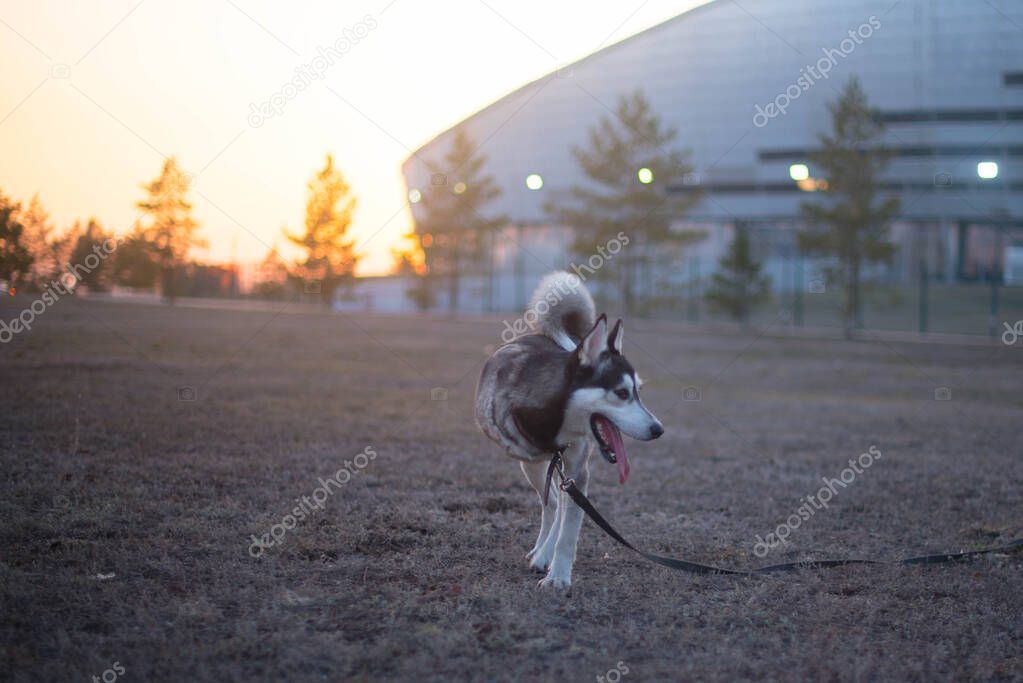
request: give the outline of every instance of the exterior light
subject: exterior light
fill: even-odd
[[[413,204],[418,203],[422,199],[422,195],[420,191],[416,188],[412,188],[408,194],[409,201]]]
[[[543,186],[543,181],[542,177],[538,174],[531,174],[526,177],[525,183],[528,189],[535,191],[540,190]]]
[[[828,191],[828,184],[826,180],[810,178],[807,178],[796,182],[800,190],[807,192],[824,191]]]
[[[982,161],[977,164],[977,174],[982,179],[993,179],[998,177],[999,169],[997,162],[991,161]]]
[[[791,179],[797,181],[803,181],[809,179],[809,170],[806,164],[794,164],[789,166],[789,174]]]
[[[644,184],[648,184],[652,183],[654,179],[654,175],[652,170],[646,167],[644,167],[639,169],[637,173],[637,177],[640,183]]]
[[[453,188],[453,193],[457,195],[461,195],[466,191],[467,187],[464,182],[457,182]]]

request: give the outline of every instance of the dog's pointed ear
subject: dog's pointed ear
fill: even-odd
[[[608,347],[611,352],[619,355],[623,353],[623,346],[622,348],[624,328],[622,319],[618,319],[615,325],[608,336]]]
[[[608,341],[606,316],[602,314],[597,320],[594,326],[579,344],[576,351],[582,364],[585,365],[595,365],[601,353],[607,350],[607,345]]]

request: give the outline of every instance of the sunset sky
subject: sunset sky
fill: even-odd
[[[256,262],[275,244],[288,255],[280,229],[301,227],[307,181],[330,151],[359,199],[353,231],[364,256],[361,274],[383,273],[392,265],[391,249],[412,226],[399,163],[434,135],[506,93],[554,69],[696,6],[701,0],[632,0],[622,3],[454,0],[428,3],[411,0],[377,0],[373,2],[279,2],[248,0],[142,0],[83,2],[0,0],[0,192],[26,202],[37,191],[59,228],[91,215],[116,234],[129,230],[136,218],[141,183],[157,176],[165,156],[174,156],[196,179],[191,196],[210,248],[194,254],[201,260]],[[270,100],[298,73],[312,71],[317,52],[347,35],[351,48],[268,118],[253,126],[252,105]]]

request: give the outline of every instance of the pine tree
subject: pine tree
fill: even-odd
[[[173,304],[175,297],[174,287],[176,270],[184,264],[191,249],[205,245],[205,241],[198,237],[199,224],[192,218],[192,206],[186,198],[191,179],[178,165],[173,156],[165,161],[160,176],[143,186],[147,196],[135,205],[147,215],[141,226],[141,234],[161,272],[164,297],[168,303]]]
[[[424,258],[426,270],[418,284],[429,288],[440,278],[446,278],[448,287],[448,307],[451,312],[457,310],[461,278],[470,263],[479,261],[488,249],[495,230],[508,222],[505,216],[484,216],[485,207],[502,193],[492,175],[482,173],[487,157],[475,153],[475,145],[467,133],[460,129],[455,134],[451,147],[441,163],[429,162],[432,178],[431,186],[422,194],[422,206],[416,228]],[[433,293],[418,292],[415,300],[429,304],[435,299]]]
[[[114,256],[113,271],[113,279],[116,284],[129,288],[152,289],[161,275],[160,265],[157,261],[154,253],[141,228],[138,228],[121,241]]]
[[[705,296],[711,306],[726,313],[735,320],[747,322],[751,311],[767,299],[769,291],[769,278],[761,273],[762,264],[753,258],[746,226],[737,223],[735,230],[735,235],[726,254],[721,258],[718,272],[713,275],[710,287]]]
[[[79,277],[79,284],[86,286],[92,292],[106,291],[109,287],[110,279],[109,274],[112,270],[112,263],[107,260],[104,242],[113,236],[107,234],[95,219],[90,218],[84,230],[76,223],[73,234],[77,234],[70,257],[70,263],[76,266],[75,271]],[[95,267],[82,270],[81,265],[86,265],[99,259]],[[90,254],[94,255],[95,259],[88,259]]]
[[[70,254],[67,237],[57,236],[49,216],[37,193],[30,200],[28,205],[21,214],[20,221],[25,227],[25,245],[34,259],[27,279],[36,290],[42,290],[54,279],[61,274],[61,270]]]
[[[281,300],[286,297],[290,275],[287,265],[279,253],[275,244],[267,253],[257,269],[254,280],[253,295],[258,298],[273,300]]]
[[[844,300],[841,310],[845,335],[851,338],[854,327],[861,326],[861,272],[864,264],[890,260],[894,253],[894,246],[887,238],[889,221],[899,212],[899,200],[893,197],[879,198],[879,178],[891,156],[881,145],[883,126],[870,108],[865,93],[854,76],[848,82],[837,100],[829,105],[832,121],[832,133],[818,136],[821,150],[811,156],[811,161],[823,171],[826,187],[823,202],[802,202],[802,213],[811,227],[798,234],[800,248],[808,254],[836,257],[837,266],[828,270],[829,279],[840,283],[844,291]]]
[[[335,293],[340,286],[349,289],[353,285],[358,257],[355,253],[355,242],[348,237],[357,201],[340,171],[335,168],[333,156],[327,153],[325,164],[308,184],[308,197],[305,210],[304,233],[292,234],[285,230],[285,237],[304,251],[304,257],[297,263],[296,276],[307,284],[318,281],[323,304],[328,307],[333,304]]]
[[[594,254],[621,231],[629,236],[631,244],[603,268],[618,274],[626,312],[633,308],[637,270],[661,247],[672,245],[678,247],[702,237],[702,233],[691,231],[671,231],[671,225],[688,211],[701,197],[697,191],[679,195],[668,194],[666,188],[681,185],[693,169],[688,160],[688,153],[671,147],[677,136],[675,129],[665,126],[640,90],[628,96],[620,96],[613,117],[604,115],[588,130],[588,147],[573,147],[572,154],[589,183],[571,187],[568,201],[548,201],[546,207],[561,223],[572,226],[576,236],[571,249],[576,255],[585,259]]]
[[[21,282],[28,274],[33,262],[33,257],[24,244],[24,225],[20,222],[19,213],[22,205],[5,197],[0,192],[0,280],[5,280],[12,285]]]
[[[419,311],[430,310],[435,304],[435,293],[432,280],[425,267],[423,251],[419,244],[417,234],[413,232],[403,236],[408,244],[404,247],[392,249],[392,255],[394,259],[393,274],[407,280],[408,284],[405,293],[406,297],[411,300]]]

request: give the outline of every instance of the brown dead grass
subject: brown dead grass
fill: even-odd
[[[88,679],[120,661],[127,680],[593,680],[622,660],[630,670],[623,680],[847,680],[1020,679],[1023,675],[1023,562],[1017,555],[931,568],[855,568],[741,579],[676,574],[632,556],[588,523],[584,527],[571,597],[539,592],[523,557],[535,534],[538,503],[516,467],[478,433],[471,421],[472,391],[486,347],[499,339],[499,322],[177,309],[63,300],[39,318],[33,331],[0,348],[0,519],[0,607],[3,615],[0,678],[22,680]],[[657,443],[629,445],[635,469],[627,487],[618,487],[611,467],[595,461],[591,498],[640,547],[737,568],[801,558],[841,556],[895,558],[907,554],[987,545],[1023,535],[1021,358],[1017,349],[712,336],[665,324],[629,324],[626,349],[646,380],[646,400],[669,430]],[[752,556],[754,538],[781,523],[808,494],[874,443],[885,455],[764,561]],[[294,504],[368,444],[379,457],[259,560],[248,556],[249,536],[267,532]],[[29,300],[18,297],[0,305],[8,320]],[[182,385],[199,389],[195,402],[177,399]],[[700,387],[700,402],[681,400],[686,386]],[[932,400],[937,386],[951,387],[952,401]],[[435,386],[447,389],[447,400],[430,400]]]

